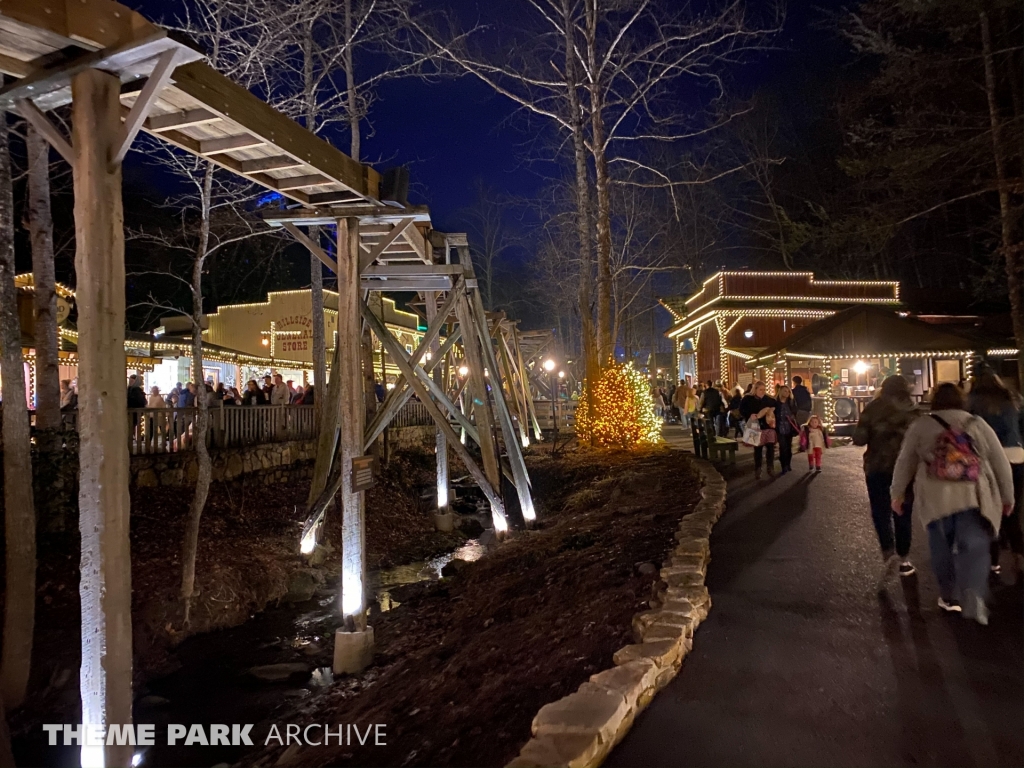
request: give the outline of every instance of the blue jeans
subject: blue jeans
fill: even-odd
[[[866,481],[873,522],[881,548],[884,553],[896,552],[901,558],[906,558],[910,550],[912,534],[912,521],[913,487],[908,488],[903,507],[904,515],[895,515],[891,508],[890,488],[892,480],[892,472],[871,472],[866,475]]]
[[[927,525],[932,568],[939,584],[940,594],[944,600],[962,599],[966,591],[970,590],[983,599],[987,598],[990,567],[990,554],[989,549],[992,539],[990,527],[982,517],[979,509],[975,508],[956,513],[932,522]]]

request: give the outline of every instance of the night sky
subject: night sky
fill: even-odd
[[[468,76],[427,83],[413,79],[384,83],[370,114],[371,135],[363,134],[363,159],[381,170],[394,165],[409,165],[412,202],[430,205],[437,229],[458,229],[459,210],[473,202],[472,184],[478,179],[497,192],[525,199],[538,190],[553,171],[548,164],[528,158],[530,145],[536,137],[539,121],[530,120],[509,101],[493,93],[487,86]],[[794,0],[788,4],[784,31],[774,42],[773,49],[725,74],[732,81],[730,96],[747,96],[756,88],[785,78],[798,88],[801,77],[842,64],[842,45],[830,33],[814,30],[814,22],[822,17],[822,8],[839,7],[837,0]],[[432,0],[433,4],[452,10],[465,27],[478,22],[498,30],[512,21],[520,1],[492,2],[485,0]],[[178,5],[161,0],[128,0],[127,4],[157,22]],[[347,150],[348,137],[340,134],[331,138],[342,149]],[[756,8],[759,2],[752,0],[749,7]]]

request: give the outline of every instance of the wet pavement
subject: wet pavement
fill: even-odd
[[[612,766],[1024,766],[1024,604],[1021,586],[993,581],[994,600],[990,627],[983,627],[937,610],[937,587],[929,568],[924,530],[915,522],[911,559],[918,567],[918,575],[893,581],[881,597],[875,592],[881,561],[870,517],[858,448],[840,447],[827,451],[821,475],[807,475],[805,456],[795,454],[793,475],[754,482],[750,450],[741,449],[738,465],[721,470],[729,482],[729,504],[711,539],[712,555],[707,581],[714,605],[676,679],[656,697],[606,763]],[[667,428],[667,439],[685,449],[680,428]]]

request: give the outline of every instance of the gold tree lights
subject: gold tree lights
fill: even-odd
[[[661,438],[661,424],[654,413],[649,379],[630,364],[626,365],[616,364],[605,370],[594,386],[592,395],[594,414],[589,413],[587,388],[589,383],[585,382],[576,415],[577,431],[581,436],[592,436],[595,445],[627,448],[658,443]]]

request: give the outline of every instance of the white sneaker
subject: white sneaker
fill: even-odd
[[[983,599],[976,593],[972,590],[966,590],[963,601],[964,605],[962,613],[963,617],[967,619],[972,619],[982,626],[987,626],[989,622],[989,611]]]
[[[895,554],[891,554],[885,561],[882,572],[878,581],[877,588],[879,591],[883,591],[888,583],[898,572],[901,561],[900,557]]]

